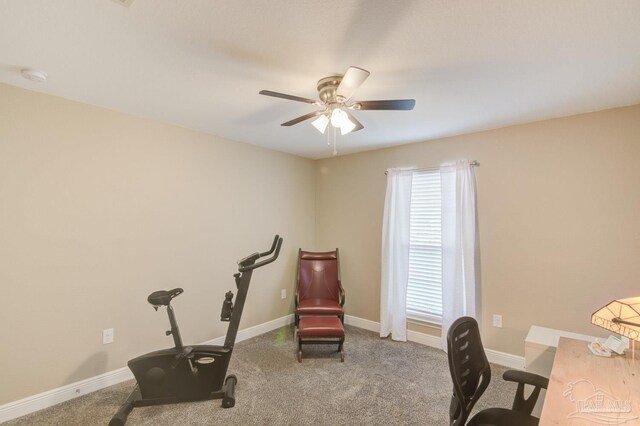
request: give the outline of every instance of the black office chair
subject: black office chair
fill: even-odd
[[[490,366],[483,348],[477,323],[475,319],[470,317],[462,317],[454,321],[447,334],[449,367],[453,383],[453,394],[450,407],[450,426],[477,425],[490,425],[521,426],[538,425],[539,419],[531,415],[541,389],[546,389],[548,385],[548,379],[532,373],[514,370],[509,370],[504,373],[503,379],[508,381],[517,382],[518,386],[513,404],[512,409],[498,408],[491,408],[480,411],[467,423],[468,418],[474,406],[489,384],[491,376]],[[535,386],[529,398],[524,397],[524,384]]]

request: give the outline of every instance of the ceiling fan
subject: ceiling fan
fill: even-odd
[[[361,101],[350,102],[352,96],[369,76],[369,71],[356,67],[349,67],[345,75],[336,75],[323,78],[318,81],[317,88],[320,101],[266,90],[261,90],[258,94],[307,103],[323,108],[301,116],[281,124],[283,126],[291,126],[312,118],[318,117],[311,123],[317,130],[324,134],[329,123],[335,128],[339,128],[343,135],[363,129],[364,127],[349,110],[412,110],[415,105],[415,99],[385,100]]]

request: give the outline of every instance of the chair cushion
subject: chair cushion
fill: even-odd
[[[310,316],[308,317],[301,317],[299,324],[298,333],[300,337],[344,337],[344,328],[339,318],[334,316]]]
[[[300,301],[296,309],[296,314],[301,315],[341,315],[345,312],[337,301],[328,299],[305,299]]]
[[[535,417],[520,412],[502,408],[491,408],[480,411],[466,424],[468,426],[492,425],[497,426],[537,426],[539,423],[539,419]]]

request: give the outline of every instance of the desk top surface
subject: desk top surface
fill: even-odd
[[[557,349],[540,421],[541,426],[560,425],[576,426],[606,424],[604,425],[640,425],[640,359],[635,359],[635,368],[638,372],[633,376],[634,367],[630,354],[608,358],[595,356],[588,350],[587,342],[561,337]],[[640,357],[640,350],[637,350],[636,358]]]

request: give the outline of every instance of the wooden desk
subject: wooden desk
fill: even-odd
[[[561,425],[576,426],[605,424],[640,425],[640,359],[636,359],[636,368],[639,372],[632,376],[632,363],[630,354],[608,358],[593,356],[588,349],[587,342],[561,337],[557,349],[540,420],[540,426]],[[640,351],[636,352],[636,358],[640,357]]]

